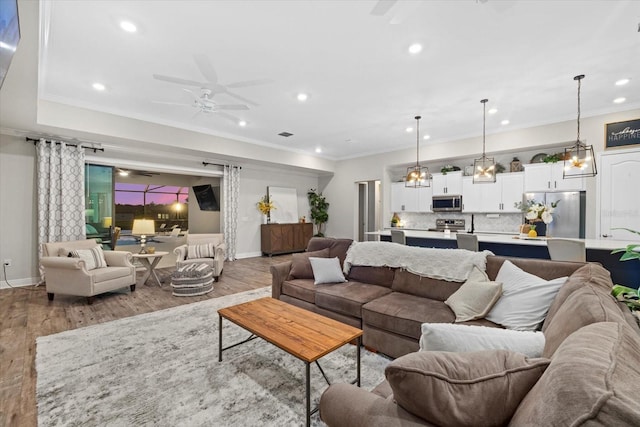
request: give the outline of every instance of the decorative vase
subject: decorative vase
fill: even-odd
[[[538,237],[546,236],[547,226],[547,224],[542,221],[535,221],[531,223],[531,225],[535,225],[535,230],[537,234]]]

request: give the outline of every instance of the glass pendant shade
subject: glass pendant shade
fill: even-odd
[[[421,118],[421,116],[416,116],[417,126],[416,125],[417,133],[417,141],[416,146],[417,152],[416,165],[407,168],[407,173],[405,179],[405,187],[412,188],[417,188],[430,187],[430,179],[431,177],[428,168],[425,166],[421,166],[419,162],[419,121]]]
[[[474,160],[474,166],[473,183],[496,183],[496,166],[495,159],[486,156],[485,145],[486,147],[486,137],[485,133],[486,129],[486,104],[489,99],[484,99],[480,101],[483,105],[483,148],[482,157]]]
[[[578,82],[578,104],[577,127],[577,137],[575,145],[569,147],[564,150],[564,160],[563,179],[571,178],[592,177],[597,175],[597,170],[594,153],[593,146],[583,144],[580,140],[580,97],[581,81],[585,76],[579,75],[573,78]]]

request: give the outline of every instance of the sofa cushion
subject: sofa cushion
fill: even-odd
[[[211,258],[215,258],[215,247],[213,243],[205,243],[201,244],[189,245],[187,251],[187,259]]]
[[[386,367],[385,374],[393,391],[394,399],[402,408],[436,425],[461,426],[498,426],[506,424],[516,410],[521,401],[540,377],[549,364],[549,359],[537,358],[529,359],[522,354],[503,350],[484,351],[460,353],[438,352],[419,352],[400,357]]]
[[[519,331],[480,326],[439,323],[424,323],[422,327],[422,335],[420,341],[420,351],[439,351],[462,352],[498,349],[507,350],[522,353],[529,357],[541,357],[544,349],[545,339],[543,332]]]
[[[572,292],[566,299],[555,314],[551,322],[547,323],[545,333],[546,340],[544,356],[551,357],[566,338],[584,326],[599,322],[613,322],[626,323],[624,317],[613,296],[603,291],[597,286],[591,286],[592,279],[583,283],[583,287]],[[600,277],[593,277],[594,281],[602,278],[601,274]]]
[[[290,278],[301,279],[313,279],[314,277],[311,265],[309,261],[310,257],[328,258],[330,249],[326,248],[321,250],[310,252],[292,254],[292,264],[289,276]]]
[[[86,269],[91,270],[103,268],[108,267],[101,247],[97,246],[89,249],[74,249],[69,251],[68,256],[70,257],[82,259],[85,263]]]
[[[328,286],[318,286],[316,290],[315,302],[318,307],[360,318],[362,318],[361,309],[362,305],[392,292],[389,288],[353,281],[348,282],[336,284]]]
[[[318,285],[321,284],[333,284],[347,282],[340,267],[339,261],[337,257],[329,258],[309,257],[314,277],[314,284]]]
[[[456,282],[452,282],[420,276],[401,269],[397,269],[392,286],[393,291],[408,294],[440,301],[444,301],[460,288],[462,283]]]
[[[640,426],[640,406],[638,402],[638,386],[640,382],[640,365],[637,358],[640,353],[640,337],[626,323],[610,322],[600,322],[583,327],[567,338],[557,349],[547,370],[523,400],[513,417],[510,425],[517,426],[531,425],[550,426],[577,426],[588,425],[611,426]]]
[[[490,280],[495,280],[504,262],[508,260],[515,265],[524,271],[535,275],[545,280],[551,280],[560,277],[569,276],[586,264],[579,262],[549,261],[551,260],[496,256],[489,256],[487,259],[486,272]]]
[[[104,282],[109,280],[118,279],[123,277],[132,276],[132,267],[107,267],[103,268],[96,269],[89,271],[89,275],[93,276],[94,283]]]
[[[359,282],[388,287],[391,287],[396,273],[396,269],[388,267],[370,266],[351,266],[348,276],[349,280]]]
[[[340,266],[344,265],[344,261],[346,257],[346,254],[353,241],[352,239],[336,238],[327,238],[313,237],[309,242],[307,246],[307,251],[310,252],[321,250],[327,248],[329,249],[329,253],[328,257],[338,257],[340,261]]]
[[[283,282],[281,292],[282,294],[314,304],[315,300],[316,287],[313,279],[291,279]]]
[[[503,294],[487,315],[487,319],[511,329],[522,330],[536,330],[543,322],[553,300],[561,287],[566,282],[567,276],[547,281],[537,276],[524,271],[509,261],[505,261],[497,275],[495,280],[502,283]]]
[[[461,287],[448,298],[445,302],[456,314],[455,322],[461,322],[484,318],[501,296],[502,292],[502,283],[491,281],[473,281],[467,280]]]
[[[421,335],[421,327],[423,323],[453,323],[455,316],[452,310],[441,301],[434,300],[396,292],[392,292],[365,304],[362,308],[362,315],[363,323],[373,326],[379,329],[412,338],[418,340]]]

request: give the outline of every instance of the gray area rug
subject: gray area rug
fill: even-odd
[[[147,425],[170,426],[287,426],[304,425],[304,363],[260,338],[224,352],[222,363],[218,362],[218,320],[217,309],[269,295],[269,287],[261,289],[176,307],[38,338],[36,350],[38,426],[132,426]],[[348,382],[355,378],[355,346],[347,345],[321,359],[320,363],[332,382]],[[370,390],[384,379],[384,369],[390,360],[362,349],[362,387]],[[225,346],[246,339],[249,333],[225,320],[223,326],[223,342]],[[316,404],[327,385],[316,365],[311,365],[312,397]],[[311,423],[316,426],[324,425],[316,412]]]

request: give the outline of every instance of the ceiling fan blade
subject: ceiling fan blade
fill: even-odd
[[[167,105],[186,106],[191,106],[191,104],[181,103],[172,102],[162,101],[158,101],[152,100],[151,102],[153,103]]]
[[[188,89],[184,88],[183,87],[183,91],[184,91],[190,94],[196,102],[197,103],[199,104],[202,103],[203,100],[196,94],[192,91]]]
[[[218,111],[214,112],[219,116],[231,121],[236,124],[238,124],[239,120],[238,118],[230,114],[224,112]]]
[[[371,15],[378,16],[384,16],[397,2],[397,0],[378,0],[373,8],[370,13]]]
[[[203,54],[194,54],[194,60],[200,71],[205,78],[210,84],[215,85],[218,81],[218,77],[216,72],[208,57]]]
[[[225,105],[216,105],[215,109],[216,108],[222,110],[249,110],[249,107],[245,105],[241,104],[227,104]]]
[[[182,85],[201,87],[207,87],[208,83],[199,82],[192,80],[185,79],[168,76],[153,74],[154,79]]]
[[[229,91],[225,91],[225,93],[247,104],[249,104],[254,106],[258,106],[260,105],[256,103],[239,95]]]
[[[260,79],[245,81],[237,82],[225,85],[228,88],[239,88],[253,86],[267,84],[275,82],[271,79],[266,78],[264,79]]]

